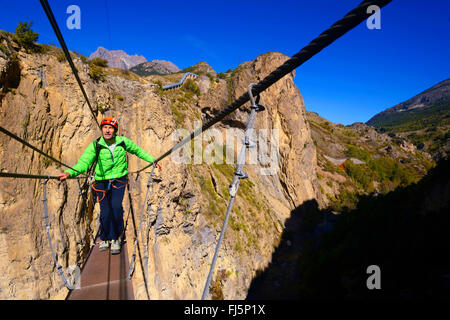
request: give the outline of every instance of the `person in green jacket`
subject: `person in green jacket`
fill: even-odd
[[[140,148],[128,138],[117,135],[118,125],[118,121],[112,117],[105,117],[101,122],[102,136],[88,146],[73,169],[68,169],[58,175],[61,181],[87,171],[94,161],[96,160],[93,188],[97,194],[97,198],[100,203],[100,229],[99,236],[101,241],[99,247],[102,251],[107,250],[111,245],[111,253],[116,254],[120,253],[121,247],[120,239],[124,231],[123,214],[124,210],[122,205],[125,188],[128,182],[127,171],[128,166],[126,156],[126,152],[133,154],[150,163],[154,162],[154,157]],[[161,166],[158,162],[156,165],[161,171]]]

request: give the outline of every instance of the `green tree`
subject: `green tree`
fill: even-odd
[[[24,22],[19,22],[16,28],[15,40],[19,43],[18,44],[26,48],[34,48],[34,42],[38,41],[39,34],[33,31],[31,28],[33,21],[28,22],[30,23]]]

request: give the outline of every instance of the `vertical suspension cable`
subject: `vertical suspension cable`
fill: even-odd
[[[50,231],[50,224],[48,216],[47,195],[47,183],[49,179],[48,177],[47,179],[46,179],[42,181],[43,189],[43,197],[42,202],[43,200],[44,211],[43,218],[46,224],[46,231],[48,239],[48,241],[54,263],[59,273],[64,285],[70,290],[74,290],[74,286],[70,284],[69,283],[66,278],[62,269],[62,267],[57,261],[55,252],[52,245]]]
[[[263,79],[253,87],[252,92],[255,96],[261,93],[283,77],[297,68],[349,31],[353,29],[372,14],[367,11],[367,8],[373,4],[381,8],[385,6],[393,0],[374,0],[372,1],[363,1],[355,8],[349,12],[341,19],[335,23],[328,29],[323,32],[306,46]],[[192,132],[181,141],[176,144],[171,148],[156,159],[153,163],[157,163],[215,124],[221,121],[227,116],[244,104],[249,101],[249,94],[246,92],[237,99],[220,111],[212,118],[207,121],[199,128]],[[140,172],[148,168],[153,164],[149,164],[136,172]]]
[[[211,264],[210,269],[203,292],[201,300],[205,300],[210,284],[212,276],[218,256],[219,251],[223,240],[229,217],[239,187],[240,179],[245,179],[249,176],[242,171],[246,159],[247,149],[257,146],[255,142],[249,140],[250,131],[253,130],[256,117],[256,112],[263,111],[264,107],[256,104],[251,91],[255,84],[251,83],[248,88],[248,92],[251,102],[251,112],[246,126],[244,138],[244,144],[243,144],[239,154],[234,176],[231,184],[229,187],[230,198],[220,235]]]

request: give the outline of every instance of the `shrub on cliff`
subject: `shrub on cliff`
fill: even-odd
[[[199,88],[192,79],[187,79],[184,84],[182,88],[187,92],[191,92],[196,95],[199,96],[200,96],[200,90]]]
[[[104,59],[98,58],[93,58],[95,59],[87,60],[87,62],[90,67],[89,76],[95,81],[104,81],[106,76],[102,68],[107,67],[108,67],[108,61]]]
[[[28,22],[30,23],[24,22],[19,22],[16,28],[16,32],[14,38],[15,41],[21,46],[27,48],[25,49],[30,49],[34,50],[39,46],[37,46],[33,43],[36,42],[39,36],[39,34],[35,32],[31,29],[32,21]]]
[[[91,65],[95,65],[101,67],[108,67],[108,61],[106,59],[98,58],[98,57],[90,60],[87,62]]]
[[[91,66],[89,73],[90,77],[95,81],[104,81],[105,79],[105,75],[101,67],[97,66],[93,65],[95,66]]]
[[[9,53],[8,52],[7,49],[4,45],[0,43],[0,51],[4,53],[5,54]]]

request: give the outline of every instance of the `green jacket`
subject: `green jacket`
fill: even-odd
[[[127,151],[152,164],[155,158],[143,150],[128,138],[121,136],[116,136],[116,145],[112,154],[103,137],[101,137],[99,141],[94,141],[87,147],[77,163],[73,168],[81,173],[86,172],[96,158],[96,145],[98,142],[98,159],[95,168],[95,180],[101,180],[116,179],[126,175],[128,166],[126,156]],[[76,177],[79,173],[71,169],[68,169],[64,171],[70,173],[70,177]]]

